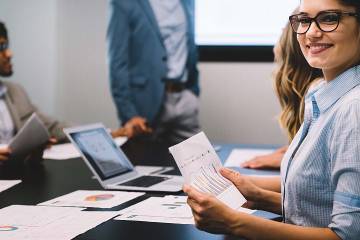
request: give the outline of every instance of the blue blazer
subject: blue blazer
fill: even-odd
[[[165,90],[164,81],[167,71],[167,66],[166,62],[167,54],[154,13],[148,0],[110,0],[110,7],[111,11],[107,34],[108,44],[109,67],[111,92],[117,109],[119,119],[124,123],[134,116],[141,116],[147,119],[150,124],[154,122],[164,100]],[[199,91],[197,63],[197,51],[194,39],[194,0],[181,0],[183,4],[187,19],[188,25],[188,57],[186,65],[189,75],[186,83],[186,87],[198,95]]]

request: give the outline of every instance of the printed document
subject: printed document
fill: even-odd
[[[259,156],[269,154],[274,152],[274,150],[272,149],[262,149],[248,148],[244,148],[242,149],[233,149],[224,164],[224,166],[229,167],[241,167],[241,164],[257,156]]]
[[[208,193],[213,195],[233,209],[238,209],[247,201],[244,197],[232,183],[220,174],[219,170],[222,166],[221,162],[213,147],[204,133],[200,132],[192,137],[180,143],[169,148],[169,149],[175,160],[187,184],[191,185],[201,192]]]
[[[187,196],[169,196],[171,195],[163,197],[151,197],[139,203],[129,207],[119,212],[120,214],[115,220],[137,221],[156,222],[166,223],[183,224],[194,224],[193,216],[190,208],[187,204]]]
[[[0,180],[0,192],[4,191],[20,183],[22,181],[20,180]]]
[[[111,208],[119,205],[136,198],[145,194],[141,192],[132,192],[110,191],[97,191],[79,190],[56,198],[39,204],[37,205],[64,207],[64,206],[71,207],[82,207],[103,208]]]
[[[81,157],[80,156],[80,154],[78,150],[74,147],[72,143],[66,143],[64,144],[60,144],[54,145],[44,151],[43,156],[44,159],[60,160],[64,160]],[[125,143],[127,142],[128,138],[126,137],[116,137],[118,138],[114,138],[116,145],[120,147],[121,146]]]
[[[47,129],[39,117],[34,112],[29,119],[28,119],[24,125],[10,142],[9,145],[12,151],[11,155],[25,155],[29,153],[34,149],[39,147],[47,143],[50,137],[49,133]]]
[[[0,240],[22,240],[26,239],[31,240],[69,240],[74,238],[78,235],[83,233],[112,218],[119,214],[118,212],[110,211],[84,211],[80,208],[53,207],[37,206],[11,206],[0,210]]]

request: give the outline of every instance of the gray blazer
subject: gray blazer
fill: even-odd
[[[159,112],[164,99],[165,88],[163,79],[165,78],[167,71],[167,67],[166,60],[167,54],[155,16],[148,0],[110,0],[110,7],[111,11],[107,34],[108,42],[109,66],[111,89],[112,94],[118,113],[119,119],[124,123],[134,116],[140,116],[144,117],[152,124]],[[199,95],[198,72],[196,65],[197,61],[197,51],[194,39],[194,0],[181,0],[186,14],[188,26],[188,57],[186,65],[188,72],[188,80],[186,83],[186,88]]]
[[[12,117],[15,127],[16,132],[23,126],[26,121],[32,114],[32,113],[36,113],[43,122],[48,129],[51,136],[56,138],[60,142],[66,141],[66,136],[63,132],[62,129],[67,126],[67,124],[58,122],[54,119],[43,114],[32,104],[26,92],[20,85],[5,81],[1,82],[7,87],[7,91],[5,95],[5,101]]]

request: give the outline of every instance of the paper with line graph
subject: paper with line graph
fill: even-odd
[[[169,148],[169,150],[173,156],[186,183],[191,185],[200,191],[205,193],[209,193],[213,195],[233,209],[237,209],[243,205],[246,201],[244,197],[231,182],[222,176],[219,171],[222,166],[221,162],[219,158],[205,134],[201,132],[180,143]]]

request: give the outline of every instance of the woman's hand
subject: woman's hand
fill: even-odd
[[[279,169],[281,164],[282,159],[287,149],[287,146],[286,146],[276,150],[276,151],[270,154],[263,155],[259,156],[257,156],[241,164],[241,167],[255,169]]]
[[[259,209],[261,206],[260,202],[262,202],[261,196],[263,189],[262,189],[254,184],[247,176],[244,176],[237,172],[227,168],[220,168],[220,173],[226,178],[231,181],[242,194],[243,194],[247,201],[243,207],[245,207],[253,209]]]
[[[187,204],[191,207],[193,214],[195,222],[196,227],[202,230],[213,233],[231,234],[232,230],[232,226],[236,224],[236,218],[237,212],[224,204],[214,196],[204,193],[199,192],[195,188],[188,185],[184,185],[183,190],[188,196]]]
[[[256,185],[251,178],[247,176],[243,176],[239,173],[235,171],[225,168],[221,168],[220,173],[234,184],[239,191],[243,194],[247,201],[243,206],[248,208],[269,211],[274,213],[281,214],[281,194],[278,192],[264,189]]]

